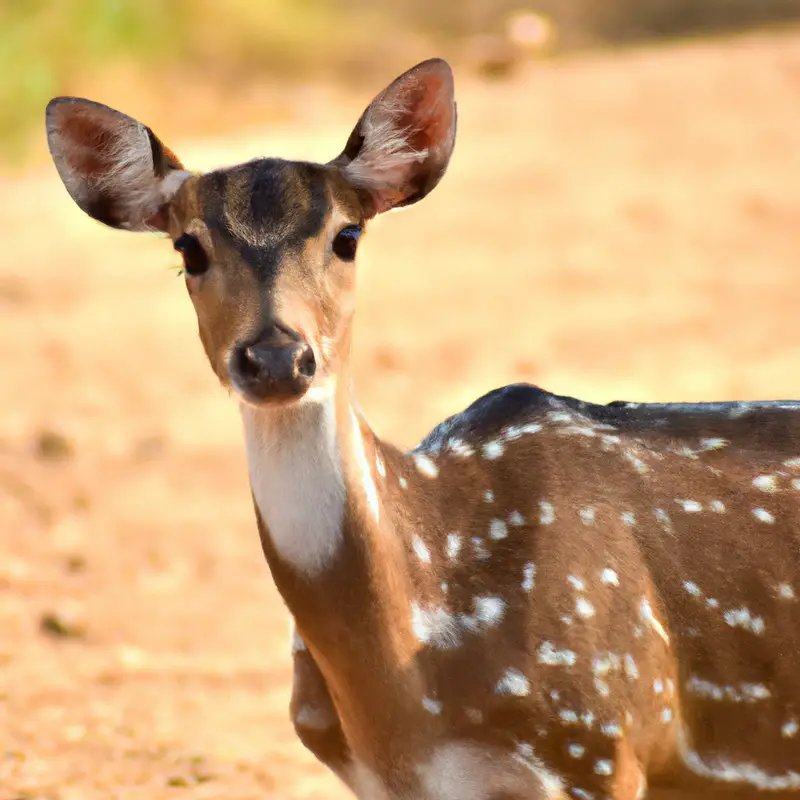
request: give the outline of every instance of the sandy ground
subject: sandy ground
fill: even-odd
[[[105,230],[79,213],[49,167],[0,183],[0,799],[189,798],[336,800],[346,795],[302,749],[288,725],[289,665],[286,616],[261,555],[249,500],[237,411],[204,362],[189,304],[170,247],[157,239]],[[799,397],[797,304],[800,299],[800,35],[763,37],[592,57],[537,67],[505,84],[459,83],[461,122],[455,159],[444,183],[425,203],[376,223],[363,244],[356,351],[358,393],[369,420],[382,435],[411,446],[437,421],[492,387],[521,379],[589,399],[690,400]],[[201,168],[266,154],[326,159],[337,153],[367,96],[317,114],[312,125],[273,128],[215,142],[169,142],[191,166]]]

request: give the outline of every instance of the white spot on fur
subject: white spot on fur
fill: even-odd
[[[540,646],[538,652],[538,663],[553,666],[565,666],[572,667],[576,662],[577,658],[576,653],[568,649],[558,650],[551,642],[545,641]]]
[[[494,493],[490,490],[486,490],[485,495],[484,493],[484,498],[487,503],[491,503],[494,502]]]
[[[755,518],[761,522],[769,524],[773,524],[775,520],[774,514],[761,507],[757,507],[752,509],[752,513]]]
[[[503,520],[495,519],[490,522],[489,532],[489,536],[491,539],[496,541],[504,539],[508,536],[508,531],[506,523]]]
[[[638,679],[640,675],[639,670],[634,658],[629,654],[625,654],[623,658],[623,667],[626,677],[630,680],[634,680]]]
[[[480,537],[473,537],[472,540],[474,555],[479,560],[487,560],[490,558],[490,554],[482,538]]]
[[[447,537],[446,552],[449,559],[453,561],[457,558],[461,550],[462,544],[462,537],[457,533],[450,533]]]
[[[592,660],[592,671],[595,676],[604,676],[613,671],[618,671],[621,667],[622,662],[619,656],[613,653],[608,653],[605,655],[595,655]]]
[[[622,728],[617,722],[612,722],[601,725],[600,729],[602,734],[610,738],[621,738],[623,733]]]
[[[386,473],[385,464],[380,454],[376,452],[375,461],[376,459],[376,469],[378,473],[382,478],[386,478]]]
[[[710,508],[713,512],[718,513],[723,513],[727,510],[723,502],[719,500],[713,500],[710,504]]]
[[[732,627],[740,627],[759,635],[763,633],[765,629],[764,620],[760,617],[752,616],[750,611],[745,607],[737,609],[732,609],[724,613],[724,620]]]
[[[610,694],[610,689],[607,683],[602,678],[595,677],[593,681],[595,688],[599,695],[603,697],[608,697]]]
[[[682,506],[683,510],[687,513],[697,513],[702,512],[703,508],[702,504],[694,500],[686,500],[676,499],[677,503]]]
[[[443,608],[437,607],[430,609],[423,609],[416,603],[412,603],[411,609],[412,613],[412,630],[419,641],[441,649],[448,649],[458,646],[461,640],[457,623],[453,616]]]
[[[555,518],[555,514],[553,504],[547,501],[540,501],[539,505],[540,509],[540,518],[539,520],[541,524],[546,525],[552,524]]]
[[[728,701],[736,703],[752,703],[770,698],[772,694],[764,684],[743,683],[738,686],[720,686],[694,675],[686,682],[686,690],[698,696],[717,701]]]
[[[431,562],[431,556],[429,548],[425,544],[419,536],[415,535],[412,538],[412,546],[415,553],[419,559],[425,563],[430,564]]]
[[[425,710],[434,715],[439,715],[441,712],[443,707],[441,702],[437,700],[430,698],[426,696],[423,696],[422,701],[422,705]]]
[[[509,516],[508,520],[510,525],[517,527],[525,526],[525,518],[519,511],[515,510]]]
[[[754,478],[753,483],[754,486],[761,491],[767,493],[775,493],[778,491],[777,476],[773,475],[761,475]]]
[[[649,472],[649,468],[647,464],[630,450],[625,450],[622,455],[634,468],[638,473],[643,474]]]
[[[475,597],[473,601],[473,615],[461,614],[458,619],[464,627],[473,632],[481,632],[498,624],[504,616],[506,608],[506,603],[501,597]]]
[[[529,592],[535,587],[536,565],[529,561],[523,568],[523,576],[522,587],[524,591]]]
[[[584,597],[578,597],[576,601],[576,612],[581,618],[588,619],[594,616],[595,612],[594,608],[590,602]]]
[[[668,514],[664,509],[660,508],[655,508],[655,515],[657,520],[661,525],[667,533],[672,533],[673,529],[671,520]]]
[[[671,722],[673,718],[673,713],[671,708],[667,707],[661,710],[661,718],[662,722],[667,723]]]
[[[689,747],[686,732],[681,729],[678,739],[682,759],[687,768],[700,777],[728,783],[749,785],[763,791],[787,791],[800,789],[800,773],[792,771],[777,775],[771,775],[753,764],[732,762],[723,758],[705,759]]]
[[[794,718],[792,718],[783,725],[781,729],[781,734],[783,738],[794,738],[800,730],[800,723]]]
[[[483,453],[485,459],[492,460],[500,459],[504,452],[504,447],[503,443],[497,440],[487,442],[483,447]]]
[[[604,568],[601,573],[601,583],[608,585],[619,586],[619,581],[617,573],[613,569],[609,568]]]
[[[407,479],[402,476],[398,477],[398,482],[401,488],[406,489],[408,484],[407,483]]]
[[[584,582],[580,579],[571,575],[567,577],[567,581],[578,591],[585,591],[586,588]]]
[[[568,744],[568,751],[569,755],[573,758],[578,759],[582,758],[585,754],[585,747],[579,744],[575,743]]]
[[[778,586],[778,594],[781,599],[790,600],[795,599],[795,593],[791,585],[784,583],[780,583]]]
[[[729,441],[723,438],[705,438],[700,440],[700,445],[703,450],[712,450],[724,448],[729,444]]]
[[[607,759],[598,759],[595,763],[594,768],[594,772],[599,775],[605,776],[609,776],[613,774],[613,762]]]
[[[570,725],[577,725],[579,721],[578,715],[575,711],[568,709],[564,709],[559,711],[559,717],[565,724]]]
[[[432,459],[426,455],[421,453],[415,453],[413,456],[417,470],[424,476],[432,479],[437,477],[439,473],[439,469]]]
[[[655,679],[653,683],[654,694],[662,694],[664,691],[664,682],[660,679]]]
[[[690,581],[685,581],[683,585],[687,592],[693,596],[698,597],[702,595],[700,588],[694,583]]]
[[[496,685],[495,689],[496,693],[502,695],[527,696],[530,691],[530,684],[527,678],[520,672],[510,667],[504,674],[500,681]]]
[[[581,520],[583,524],[589,526],[593,524],[595,520],[596,512],[595,508],[590,506],[586,506],[588,507],[581,508],[579,513]]]
[[[449,440],[448,445],[450,451],[455,455],[462,458],[468,458],[474,454],[474,449],[461,439],[456,437]]]
[[[625,511],[627,512],[622,512],[621,517],[623,524],[630,527],[634,527],[636,524],[636,518],[634,513],[629,511]]]

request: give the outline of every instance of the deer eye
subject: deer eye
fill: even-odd
[[[342,229],[334,238],[332,247],[335,255],[345,261],[353,261],[356,255],[357,245],[363,229],[361,225],[349,225]]]
[[[174,243],[174,249],[182,254],[186,274],[192,276],[198,276],[203,274],[209,269],[209,263],[208,258],[202,246],[197,238],[190,234],[182,234]]]

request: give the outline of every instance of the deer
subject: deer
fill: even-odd
[[[339,155],[324,164],[265,157],[203,173],[191,173],[148,127],[105,105],[74,97],[56,97],[46,107],[48,150],[68,193],[84,212],[107,227],[164,234],[179,252],[202,346],[217,380],[239,401],[252,501],[265,560],[293,624],[290,717],[299,740],[361,800],[636,800],[640,798],[800,796],[800,403],[789,401],[644,403],[583,401],[521,382],[494,389],[439,424],[409,451],[383,440],[370,428],[354,397],[351,359],[358,242],[374,216],[421,201],[443,179],[453,151],[457,124],[453,71],[446,61],[434,58],[415,65],[384,88],[362,113]]]

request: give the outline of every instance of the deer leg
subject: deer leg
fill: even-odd
[[[351,761],[350,751],[344,736],[339,718],[325,680],[311,654],[299,640],[295,639],[293,658],[293,685],[290,703],[290,717],[296,732],[303,745],[320,761],[333,771],[339,778],[348,783],[344,776]]]

